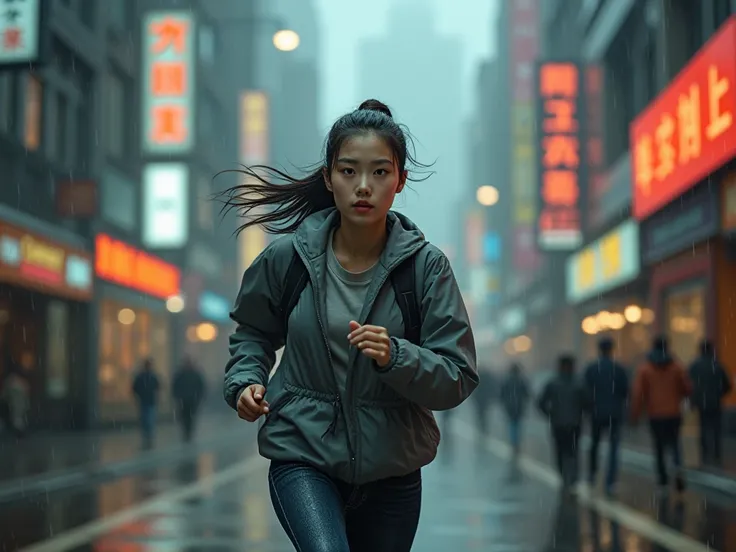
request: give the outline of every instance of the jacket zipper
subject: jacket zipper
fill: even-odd
[[[388,267],[376,288],[370,304],[369,314],[372,309],[380,291],[388,280],[393,270],[408,257],[402,256],[396,260]],[[351,398],[354,396],[355,378],[353,375],[354,371],[350,365],[348,368],[348,375],[349,385],[345,386],[348,388],[348,394]],[[359,421],[355,409],[349,409],[349,411],[356,435],[360,435],[359,426]],[[353,481],[357,475],[357,462],[353,459]],[[358,450],[356,452],[360,454],[359,446],[361,441],[356,440]],[[410,255],[416,254],[419,249],[413,249]]]
[[[319,295],[318,286],[314,284],[316,281],[316,277],[298,240],[294,239],[297,249],[313,283],[313,288],[315,296],[315,309],[316,315],[326,349],[330,366],[330,370],[336,390],[335,400],[333,404],[333,408],[337,417],[342,411],[342,399],[340,394],[339,385],[335,372],[331,353],[323,321],[320,314]],[[355,476],[356,455],[353,447],[350,433],[350,429],[348,426],[347,437],[348,451],[352,469],[353,479]],[[323,435],[324,436],[331,431],[336,431],[336,418]]]

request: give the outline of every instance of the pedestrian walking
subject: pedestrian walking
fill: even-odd
[[[138,402],[140,424],[142,439],[142,445],[144,449],[148,449],[152,447],[154,442],[158,399],[160,388],[160,382],[154,370],[152,358],[147,358],[143,361],[141,369],[136,375],[133,382],[132,391]]]
[[[653,342],[647,361],[637,371],[632,391],[632,423],[636,424],[643,413],[648,416],[654,451],[657,476],[658,489],[661,494],[667,494],[669,478],[666,462],[666,453],[671,453],[676,472],[675,477],[675,485],[678,492],[682,492],[686,486],[682,463],[681,434],[683,401],[691,395],[691,383],[687,373],[681,365],[671,356],[667,339],[663,337],[656,337]]]
[[[500,393],[500,398],[501,404],[506,414],[509,433],[509,439],[515,458],[520,454],[522,421],[530,398],[530,392],[528,383],[523,375],[523,370],[520,364],[513,363],[501,386]]]
[[[537,402],[538,408],[549,420],[554,446],[554,455],[561,478],[564,491],[572,492],[579,476],[579,441],[584,410],[586,406],[586,395],[582,385],[575,373],[575,359],[570,355],[559,356],[557,373],[544,387]]]
[[[185,442],[191,441],[198,413],[206,392],[205,382],[197,366],[191,358],[187,357],[183,361],[172,382],[172,396],[174,400],[178,419],[182,428],[183,437]]]
[[[726,368],[718,361],[713,343],[705,339],[700,345],[700,354],[697,360],[691,365],[689,373],[693,388],[691,399],[691,404],[699,413],[701,459],[703,463],[712,463],[719,464],[722,460],[722,427],[723,411],[722,407],[723,399],[732,390],[732,384]]]
[[[613,494],[618,472],[618,456],[620,443],[622,424],[625,419],[627,401],[629,394],[629,383],[626,369],[613,359],[614,343],[608,336],[599,340],[599,357],[586,367],[583,380],[588,396],[590,408],[591,443],[589,453],[589,484],[595,485],[598,466],[598,450],[602,438],[607,434],[609,441],[608,463],[605,481],[606,494]]]

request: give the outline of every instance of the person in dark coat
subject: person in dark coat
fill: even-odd
[[[607,494],[611,494],[617,479],[618,463],[618,456],[622,423],[625,418],[626,406],[629,394],[629,383],[626,369],[613,359],[614,343],[610,338],[604,337],[599,342],[599,357],[586,367],[583,380],[588,397],[590,407],[591,429],[591,445],[589,455],[589,483],[594,486],[598,467],[598,449],[602,437],[607,433],[609,438],[609,454],[605,485]]]
[[[136,397],[138,402],[143,445],[144,448],[151,448],[153,444],[155,431],[158,398],[160,387],[160,383],[153,367],[153,362],[151,358],[147,358],[143,361],[142,368],[135,377],[132,388],[134,396]]]
[[[700,356],[691,366],[689,372],[693,388],[690,400],[692,405],[699,413],[701,458],[703,462],[713,461],[719,464],[722,458],[722,399],[732,390],[732,384],[726,368],[717,360],[714,346],[710,340],[704,340],[700,345]]]
[[[484,436],[488,436],[490,427],[489,424],[489,415],[496,391],[496,384],[493,372],[489,366],[485,365],[479,365],[479,375],[481,381],[471,399],[475,408],[477,422],[480,433]]]
[[[579,448],[579,441],[583,416],[586,405],[586,393],[575,374],[575,359],[570,355],[561,355],[558,360],[558,372],[545,386],[537,402],[538,407],[542,414],[549,419],[555,450],[556,461],[563,485],[563,490],[571,492],[578,478]]]
[[[501,386],[500,393],[500,400],[507,417],[509,432],[509,440],[515,456],[519,455],[521,440],[521,424],[529,401],[530,395],[529,387],[520,365],[515,363],[511,367]]]
[[[177,412],[177,416],[182,426],[183,436],[184,440],[188,442],[192,437],[197,414],[199,408],[205,395],[205,381],[193,360],[190,358],[185,358],[172,383],[172,394]]]

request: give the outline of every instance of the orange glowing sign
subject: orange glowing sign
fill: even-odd
[[[736,126],[733,119],[736,106],[736,16],[732,16],[693,58],[665,90],[630,125],[630,140],[632,153],[633,215],[639,220],[646,218],[664,206],[731,159],[736,152]]]
[[[538,223],[539,236],[538,240],[541,247],[548,250],[570,250],[576,248],[582,239],[580,220],[580,199],[581,157],[580,121],[581,71],[577,64],[572,62],[545,62],[539,66],[538,81],[539,86],[540,112],[539,116],[541,140],[540,149],[540,182],[541,208]]]
[[[180,271],[177,267],[129,245],[104,234],[97,234],[95,243],[96,248],[95,271],[98,277],[111,282],[158,298],[165,299],[180,294]]]
[[[185,11],[149,12],[144,22],[144,88],[143,101],[144,131],[144,147],[148,153],[187,153],[193,145],[194,106],[194,22],[191,13]]]

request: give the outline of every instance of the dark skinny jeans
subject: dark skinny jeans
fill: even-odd
[[[298,552],[410,552],[417,529],[420,514],[422,483],[420,470],[405,476],[389,478],[361,485],[352,485],[331,477],[306,464],[272,461],[269,472],[269,485],[272,502],[278,518],[287,535]]]

